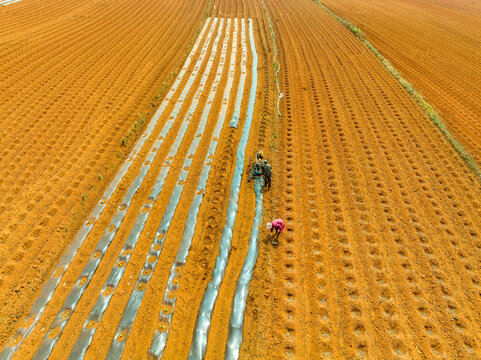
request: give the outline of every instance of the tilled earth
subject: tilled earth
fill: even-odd
[[[200,2],[164,1],[80,2],[23,0],[0,9],[1,91],[5,99],[1,106],[1,165],[0,321],[1,350],[16,348],[13,358],[76,358],[80,347],[86,359],[110,357],[112,347],[121,346],[124,359],[148,359],[154,334],[168,334],[162,356],[167,359],[188,358],[204,292],[211,279],[223,233],[245,122],[249,117],[248,100],[256,96],[235,225],[225,273],[210,319],[205,358],[224,359],[235,289],[248,247],[254,212],[254,186],[246,181],[247,165],[261,147],[274,168],[273,186],[264,192],[263,223],[281,216],[288,224],[275,246],[260,226],[259,254],[247,300],[240,359],[320,358],[415,359],[476,358],[480,353],[481,281],[479,263],[481,224],[480,180],[399,84],[353,34],[312,0],[228,1]],[[475,149],[475,136],[458,121],[452,131],[470,149]],[[277,91],[271,26],[278,52],[281,117],[276,115]],[[178,262],[178,252],[189,228],[194,227],[186,263]],[[51,282],[59,282],[39,312],[36,306]],[[64,266],[63,257],[82,238],[73,260]],[[238,128],[228,127],[236,109],[241,114]],[[199,197],[201,202],[193,224],[191,209]],[[205,168],[210,170],[206,187],[199,186]],[[133,131],[128,130],[142,115],[146,120]],[[124,174],[108,196],[115,174]],[[86,334],[93,334],[87,346],[78,341]],[[445,76],[442,81],[461,86],[455,79]],[[131,315],[131,305],[136,312],[128,326],[124,321]],[[258,87],[250,92],[255,73]],[[120,140],[131,134],[125,146]]]

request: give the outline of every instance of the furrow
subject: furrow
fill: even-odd
[[[259,229],[262,216],[262,188],[265,184],[261,178],[256,178],[254,184],[254,189],[256,197],[255,208],[255,213],[249,241],[249,246],[245,261],[238,279],[231,310],[229,325],[229,332],[224,359],[238,359],[242,340],[242,336],[244,325],[244,316],[248,293],[258,255],[258,245]]]

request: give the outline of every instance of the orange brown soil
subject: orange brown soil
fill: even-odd
[[[262,227],[257,264],[247,300],[241,359],[323,358],[344,359],[416,359],[475,358],[480,355],[481,275],[477,259],[481,246],[481,192],[478,179],[415,103],[357,38],[311,0],[269,0],[266,4],[273,23],[279,53],[282,118],[274,119],[275,98],[271,38],[261,2],[254,1],[214,0],[210,16],[253,19],[259,75],[253,126],[247,150],[247,158],[261,147],[274,165],[273,187],[264,194],[264,222],[274,217],[283,217],[288,223],[277,247],[270,244]],[[218,254],[238,145],[243,123],[235,130],[224,126],[211,171],[187,263],[182,270],[175,309],[163,358],[184,360],[188,355],[200,303]],[[202,139],[158,263],[125,346],[123,359],[145,359],[155,330],[164,292],[208,143]],[[105,357],[179,173],[183,157],[196,132],[189,128],[157,202],[86,354],[86,359]],[[106,279],[164,161],[180,124],[176,122],[132,203],[121,226],[53,350],[51,359],[66,359]],[[213,314],[205,358],[223,360],[235,285],[247,251],[254,204],[252,185],[243,180],[229,261]],[[16,353],[15,359],[29,358],[34,354],[84,266],[146,155],[149,139],[64,276],[34,331]],[[43,233],[55,234],[58,226],[51,223],[35,223],[40,232],[30,261],[44,262],[31,270],[25,259],[17,264],[18,270],[4,276],[4,284],[24,285],[12,300],[5,291],[6,314],[25,315],[73,235],[69,234],[59,247],[59,240]],[[145,94],[129,93],[129,86],[153,74],[131,74],[131,80],[114,89],[138,100],[121,102],[126,123],[109,139],[101,130],[78,128],[88,136],[98,135],[102,140],[84,151],[68,172],[58,176],[58,185],[67,176],[76,177],[96,155],[100,156],[79,184],[85,187],[95,182],[96,165],[113,163],[109,178],[121,163],[108,153],[123,150],[117,144],[130,124],[125,114],[146,108],[145,100],[154,94],[147,84],[140,88]],[[60,145],[53,143],[43,150],[50,162],[37,171],[36,180],[52,185],[51,195],[63,194],[53,182],[48,168],[58,158],[69,161],[77,148],[63,151],[65,157],[48,153]],[[192,18],[190,33],[176,42],[170,65],[178,60],[201,21],[203,3]],[[82,223],[108,183],[107,175],[91,194],[77,223]],[[137,1],[120,5],[112,28],[142,7]],[[154,15],[138,15],[153,24],[132,28],[127,32],[132,40],[159,23]],[[17,252],[15,238],[7,234],[5,245],[4,258],[12,260]],[[211,134],[222,99],[216,96],[205,132]],[[20,323],[14,320],[2,326],[2,347]],[[18,148],[48,146],[23,134]],[[48,142],[69,134],[73,129],[59,131],[52,120]],[[16,201],[14,190],[4,182],[2,193]],[[58,205],[55,221],[72,214]],[[101,96],[91,110],[96,111],[110,102]],[[45,215],[47,206],[34,205],[30,212]],[[98,93],[113,91],[108,82],[98,85]],[[73,114],[75,100],[58,107]],[[163,114],[152,136],[156,136],[166,119]],[[39,128],[49,125],[48,117],[36,123]],[[26,285],[32,273],[36,278],[35,287]],[[251,82],[249,76],[243,95],[246,99]],[[241,120],[246,116],[246,102],[242,103]],[[199,108],[205,105],[207,97],[201,95]],[[34,26],[52,21],[46,16]],[[248,74],[253,60],[249,54],[247,61]],[[220,62],[220,53],[215,56],[214,69]],[[55,37],[46,30],[47,38],[56,43]],[[98,71],[99,64],[92,64],[89,71]],[[30,129],[20,122],[17,131]],[[193,101],[193,90],[184,101]],[[70,98],[59,93],[59,102]],[[217,88],[225,88],[225,76]],[[111,64],[126,60],[125,54]],[[193,123],[198,122],[198,110],[193,117]],[[88,53],[83,61],[94,61]],[[30,102],[18,102],[27,109]],[[236,73],[234,89],[240,78]],[[72,135],[74,141],[86,140]],[[26,96],[19,88],[17,96]],[[191,89],[200,85],[197,79]]]
[[[218,246],[218,240],[224,221],[237,147],[242,131],[242,121],[237,131],[225,125],[213,164],[213,168],[199,216],[199,229],[194,239],[188,263],[182,271],[182,280],[178,295],[177,311],[170,337],[172,346],[166,348],[165,357],[177,358],[179,345],[184,353],[189,350],[189,345],[175,340],[181,338],[189,341],[197,314],[190,303],[200,303],[204,288],[210,276]],[[158,266],[150,283],[127,342],[124,358],[142,358],[146,356],[155,329],[159,327],[157,315],[162,308],[163,293],[172,263],[184,228],[184,224],[207,149],[208,139],[202,139],[199,149],[200,154],[195,156],[185,188],[160,257]],[[122,314],[162,216],[170,197],[170,193],[176,183],[182,161],[195,134],[193,126],[190,126],[175,158],[163,191],[155,204],[123,277],[104,315],[86,355],[89,358],[106,355]],[[93,306],[142,205],[145,201],[178,131],[181,122],[176,121],[151,167],[149,174],[135,197],[117,234],[102,260],[98,269],[68,322],[51,354],[51,358],[66,358],[72,349],[73,344]],[[160,120],[158,125],[114,194],[108,205],[64,275],[60,284],[31,335],[27,337],[14,357],[16,359],[31,358],[37,350],[52,322],[78,278],[80,272],[94,250],[95,246],[119,205],[127,188],[136,175],[151,144],[165,122],[167,114],[174,108],[175,99],[172,100]],[[254,24],[256,43],[259,53],[259,84],[253,129],[248,152],[253,153],[259,147],[265,147],[264,135],[269,125],[266,120],[272,107],[269,89],[272,83],[268,58],[268,43],[262,10],[257,6]],[[251,222],[251,208],[254,197],[249,183],[242,184],[241,208],[248,216],[239,216],[245,229],[249,229]],[[221,98],[217,96],[214,101],[205,133],[211,135],[221,104]],[[39,258],[48,259],[50,267],[41,280],[48,278],[63,249],[59,249],[55,256],[42,254]],[[244,14],[239,6],[239,11],[221,12],[214,6],[211,16],[241,18]],[[23,325],[21,320],[5,330],[4,345],[17,326]],[[23,316],[28,311],[36,297],[32,296],[30,301],[15,299],[14,304],[25,302]],[[189,104],[200,81],[196,79],[184,103]],[[225,86],[229,66],[224,66],[224,76],[218,87],[219,95]],[[238,236],[236,240],[244,254],[247,249],[244,237]],[[208,92],[204,91],[199,101],[199,110],[205,106]],[[248,77],[243,96],[247,99],[251,82]],[[218,66],[220,58],[220,48],[214,60],[213,69]],[[243,102],[240,119],[245,118],[247,102]],[[187,107],[183,107],[177,119],[183,119],[187,111]],[[253,57],[249,56],[246,64],[250,74]],[[212,85],[213,77],[209,76],[205,86],[206,90]],[[189,316],[189,321],[177,325],[178,319]],[[200,110],[194,113],[194,123],[199,122]],[[235,73],[234,90],[239,82],[239,72]],[[232,106],[227,113],[227,124],[234,110]],[[202,16],[198,13],[195,28],[201,23]],[[169,50],[178,54],[182,52],[182,48]],[[230,306],[232,298],[223,294]],[[195,64],[191,63],[187,75],[193,70]],[[239,28],[238,54],[241,49]],[[120,20],[127,15],[121,13],[117,15]],[[84,222],[88,213],[80,220]],[[231,95],[231,105],[233,100],[234,91]],[[208,51],[213,48],[212,41]],[[13,282],[18,278],[10,277]],[[240,66],[239,57],[236,66]],[[201,55],[198,49],[196,56]],[[220,39],[221,44],[225,32]],[[200,71],[204,70],[205,62]]]
[[[242,354],[244,358],[292,358],[377,359],[406,358],[420,359],[451,358],[476,358],[480,353],[479,299],[481,294],[478,254],[480,249],[480,191],[479,182],[437,129],[362,43],[332,17],[311,1],[276,0],[268,3],[280,46],[281,87],[285,94],[280,131],[278,172],[274,178],[275,187],[269,196],[275,197],[279,215],[289,222],[278,249],[262,246],[248,301]],[[450,76],[445,81],[457,81]]]
[[[427,0],[427,1],[447,8],[452,9],[469,14],[477,16],[481,16],[481,4],[479,1],[471,0]]]
[[[404,1],[366,1],[348,0],[334,1],[328,0],[322,2],[340,16],[355,24],[366,34],[366,38],[401,72],[439,113],[447,127],[458,141],[470,152],[479,164],[481,160],[481,99],[479,95],[481,91],[481,76],[479,55],[481,51],[481,17],[479,2],[448,0],[439,0],[434,3],[414,0]],[[470,3],[476,10],[470,11]]]
[[[22,1],[0,9],[0,116],[0,343],[4,342],[29,309],[37,292],[109,183],[135,140],[131,139],[127,147],[122,147],[120,141],[134,122],[158,105],[155,97],[187,49],[201,23],[207,1],[145,1],[140,4],[134,1]],[[180,16],[184,19],[180,29],[175,22]]]

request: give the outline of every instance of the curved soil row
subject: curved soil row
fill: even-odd
[[[474,15],[481,17],[481,4],[475,1],[457,0],[426,0],[429,2],[440,5],[440,6],[455,10],[469,14]]]

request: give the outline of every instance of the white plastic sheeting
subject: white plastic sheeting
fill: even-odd
[[[254,107],[256,98],[257,80],[257,66],[258,60],[253,37],[252,19],[249,19],[249,24],[250,44],[253,58],[252,71],[252,80],[246,117],[240,141],[238,146],[235,167],[230,194],[226,217],[226,223],[223,229],[220,244],[220,249],[212,275],[204,294],[197,319],[192,342],[188,359],[191,360],[204,358],[206,350],[208,333],[210,328],[212,313],[225,272],[231,247],[231,243],[238,207],[238,203],[240,188],[245,162],[245,151],[249,137],[253,118]]]
[[[237,19],[234,19],[234,25],[233,42],[230,63],[228,80],[225,88],[218,120],[215,128],[212,137],[197,186],[194,198],[189,210],[182,237],[175,260],[171,268],[167,285],[164,294],[163,303],[169,306],[170,311],[165,314],[162,310],[159,314],[159,321],[166,328],[156,329],[149,353],[149,358],[158,359],[162,357],[169,334],[169,328],[173,314],[175,310],[176,297],[171,296],[178,288],[181,275],[181,270],[187,260],[198,218],[199,209],[203,200],[204,192],[209,176],[213,158],[217,147],[219,137],[225,121],[226,115],[228,109],[229,99],[234,79],[234,73],[236,57],[238,26]]]
[[[6,346],[0,354],[0,360],[6,360],[10,359],[26,337],[32,332],[45,309],[64,274],[80,247],[105,208],[110,199],[146,141],[149,137],[157,124],[160,117],[166,108],[171,98],[177,90],[185,74],[207,28],[208,21],[207,20],[182,69],[168,94],[161,104],[144,132],[134,147],[92,212],[61,259],[47,282],[43,287],[40,295],[34,303],[32,308],[26,318],[22,327],[18,329]],[[146,174],[146,166],[143,166],[140,171],[137,177],[135,186],[139,186]],[[184,91],[190,87],[195,78],[191,73],[189,81],[184,87]],[[133,186],[130,191],[135,193],[136,189]],[[203,59],[203,54],[199,59]],[[163,128],[167,130],[171,127]]]
[[[198,60],[195,67],[188,80],[170,116],[164,125],[159,135],[153,144],[142,166],[139,174],[131,184],[109,226],[105,231],[97,246],[86,265],[84,266],[77,282],[72,289],[34,356],[33,359],[46,359],[49,355],[57,342],[61,332],[67,323],[72,313],[94,274],[103,256],[119,228],[135,194],[142,183],[163,142],[177,118],[183,103],[198,73],[200,66],[204,60],[205,52],[209,45],[215,26],[216,20],[215,18],[203,47],[201,55]],[[131,251],[127,255],[125,250],[134,248],[138,238],[133,233],[132,236],[128,237],[124,246],[123,252],[111,273],[108,280],[118,283],[126,267],[118,264],[126,264],[130,258]],[[186,118],[183,119],[177,135],[176,140],[172,146],[171,152],[176,153],[184,136],[191,118]],[[211,55],[208,64],[212,64],[215,53]],[[210,68],[206,69],[202,77],[205,78]],[[168,95],[164,101],[168,101],[171,97]],[[52,332],[56,332],[57,336],[52,336]],[[111,294],[105,298],[110,299]]]

